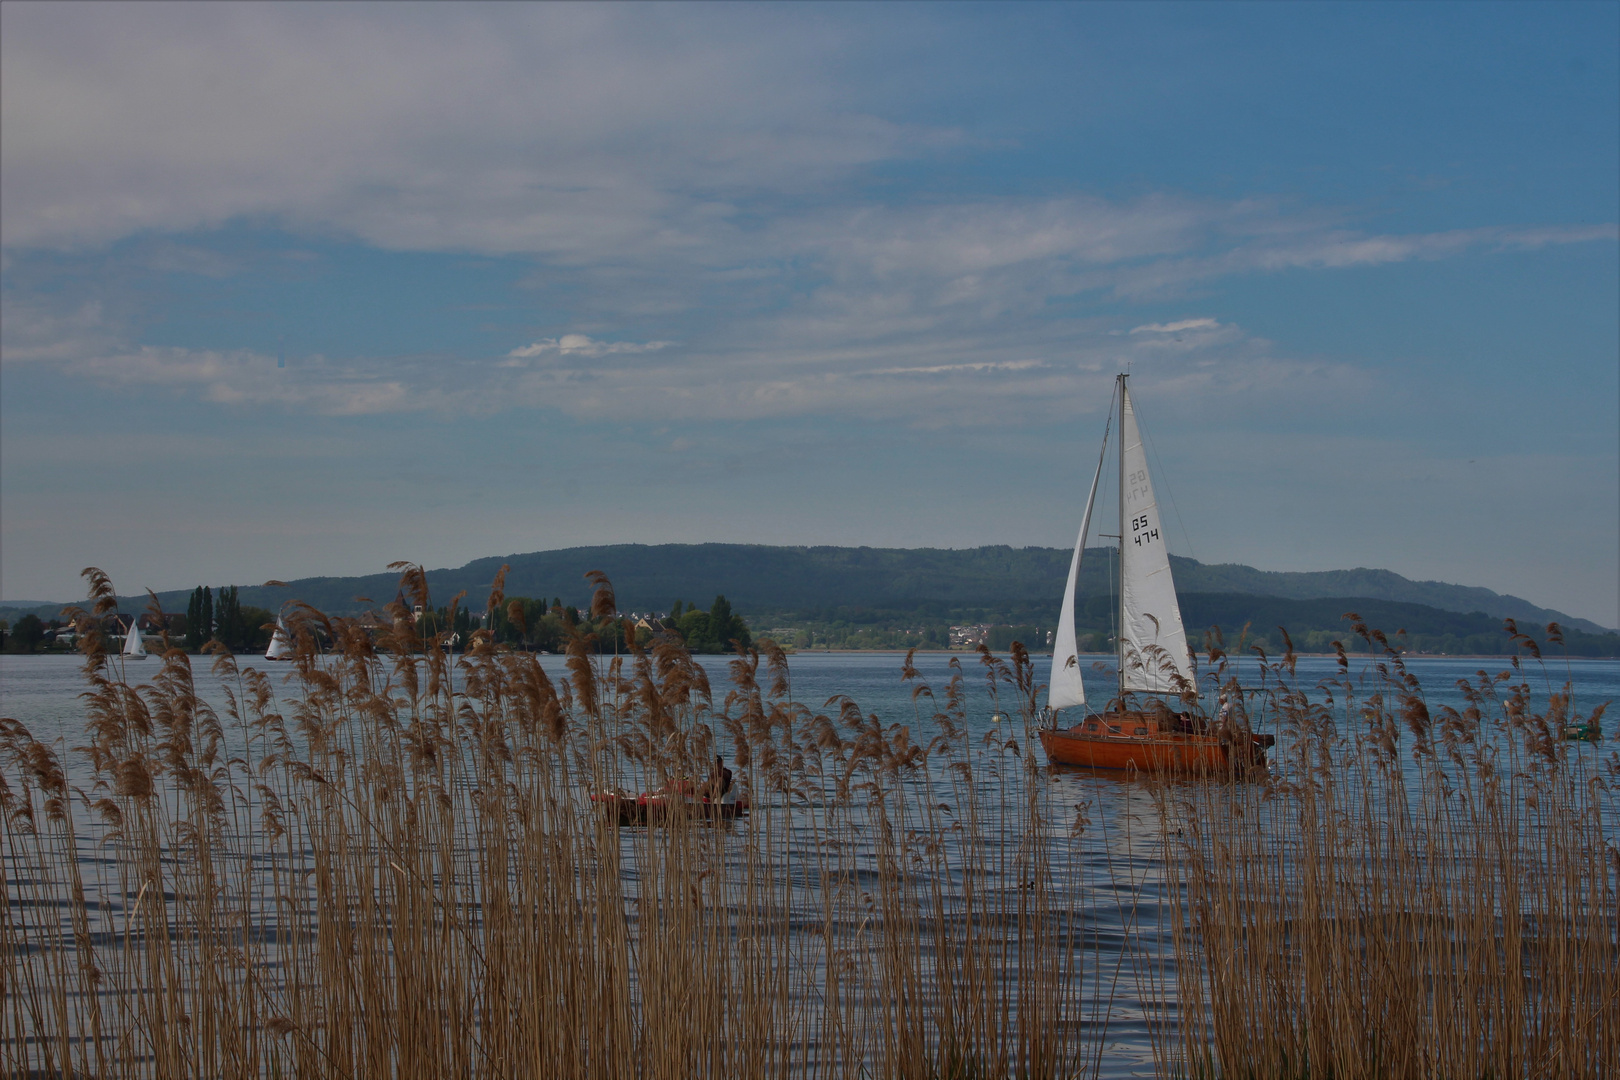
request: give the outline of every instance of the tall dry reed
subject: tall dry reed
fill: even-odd
[[[1144,838],[1166,861],[1165,967],[1122,945],[1109,974],[1079,913],[1086,888],[1075,840],[1029,738],[1039,695],[1028,654],[979,658],[991,709],[1022,717],[1023,734],[969,723],[970,679],[958,663],[937,696],[906,660],[914,722],[888,725],[843,696],[815,707],[794,698],[786,657],[770,643],[730,661],[724,696],[673,636],[615,658],[596,655],[591,635],[617,616],[610,584],[598,574],[591,618],[570,643],[564,678],[478,634],[461,658],[418,636],[409,606],[428,600],[421,568],[402,565],[402,600],[382,636],[304,608],[291,620],[298,653],[283,682],[222,652],[212,662],[226,689],[218,712],[199,694],[188,655],[171,649],[149,683],[132,685],[94,628],[114,603],[111,583],[94,571],[84,626],[84,745],[64,755],[13,720],[0,721],[0,952],[0,1064],[9,1076],[1069,1077],[1095,1071],[1115,987],[1180,1011],[1161,1031],[1162,1072],[1231,1076],[1597,1076],[1620,1055],[1615,762],[1560,738],[1573,709],[1567,685],[1537,713],[1527,672],[1469,680],[1463,709],[1433,709],[1393,647],[1367,681],[1341,672],[1316,689],[1296,685],[1293,655],[1263,665],[1260,687],[1240,687],[1216,647],[1210,675],[1239,713],[1281,735],[1271,776],[1149,782],[1162,830]],[[590,796],[648,790],[706,776],[717,749],[730,755],[754,808],[744,821],[718,824],[675,811],[643,828],[622,829]]]
[[[114,601],[106,576],[90,571],[93,609],[84,616],[85,739],[68,760],[12,719],[0,731],[0,839],[7,904],[0,913],[0,1064],[8,1075],[127,1077],[1067,1077],[1086,1072],[1097,1056],[1081,1024],[1083,963],[1072,883],[1051,856],[1071,839],[1054,820],[1029,740],[968,737],[967,677],[958,666],[938,701],[907,661],[916,722],[887,725],[843,697],[817,710],[793,698],[785,655],[771,644],[732,659],[724,699],[673,635],[623,656],[596,656],[592,636],[617,616],[610,584],[597,574],[593,618],[570,643],[564,679],[478,633],[460,658],[418,636],[409,605],[428,601],[421,568],[404,565],[392,629],[375,639],[354,622],[301,608],[289,622],[298,648],[284,680],[220,651],[211,660],[226,689],[217,712],[199,693],[189,655],[168,649],[151,681],[134,686],[92,628]],[[590,796],[644,791],[706,775],[718,748],[730,754],[753,808],[741,822],[715,824],[676,809],[644,828],[622,829]],[[1032,723],[1037,690],[1027,654],[981,659],[988,687]]]
[[[1616,814],[1620,757],[1563,736],[1572,719],[1570,686],[1557,690],[1536,662],[1461,682],[1462,708],[1430,707],[1421,686],[1386,636],[1348,616],[1367,645],[1383,653],[1368,677],[1354,677],[1341,646],[1337,676],[1314,688],[1297,685],[1294,655],[1261,666],[1260,695],[1248,694],[1255,720],[1275,724],[1281,739],[1272,777],[1259,783],[1168,782],[1155,785],[1162,814],[1176,825],[1167,845],[1172,877],[1183,885],[1170,909],[1183,1023],[1166,1054],[1166,1069],[1193,1075],[1266,1078],[1597,1077],[1620,1075],[1620,824]],[[1243,700],[1219,647],[1212,647],[1213,680]],[[1546,709],[1531,708],[1544,680]]]

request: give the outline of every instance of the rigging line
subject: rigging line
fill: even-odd
[[[1139,429],[1148,445],[1148,449],[1153,456],[1156,474],[1163,482],[1166,494],[1170,501],[1183,535],[1183,541],[1187,549],[1187,556],[1196,560],[1196,554],[1193,549],[1191,534],[1187,529],[1182,518],[1169,481],[1169,477],[1158,454],[1148,426],[1140,415],[1141,411],[1139,403],[1133,399],[1133,405],[1137,416]]]
[[[1112,637],[1112,646],[1117,668],[1119,659],[1118,645],[1120,638],[1119,607],[1116,594],[1117,579],[1114,559],[1117,551],[1122,555],[1122,548],[1110,546],[1105,549],[1108,553],[1107,574],[1109,601],[1108,608],[1110,629]],[[1113,484],[1113,477],[1109,476],[1106,482],[1110,488]],[[1122,537],[1114,536],[1117,544],[1122,545]],[[1104,470],[1106,475],[1110,470]]]
[[[1108,562],[1109,576],[1109,596],[1110,628],[1117,646],[1119,630],[1118,606],[1116,601],[1114,573],[1114,548],[1109,548],[1109,558]],[[1116,663],[1118,659],[1116,647]]]

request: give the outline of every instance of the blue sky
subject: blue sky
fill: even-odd
[[[1127,364],[1178,520],[1175,551],[1278,570],[1372,566],[1514,593],[1613,626],[1620,614],[1620,4],[128,6],[6,3],[0,10],[0,591],[6,600],[74,598],[82,566],[102,565],[123,591],[375,571],[397,558],[451,566],[479,556],[589,543],[723,540],[923,546],[1071,544],[1113,373]]]

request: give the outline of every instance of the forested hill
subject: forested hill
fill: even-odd
[[[978,608],[982,620],[1017,621],[1017,616],[1055,615],[1071,552],[1052,548],[992,546],[968,549],[906,549],[715,544],[650,546],[637,544],[572,548],[479,559],[459,568],[432,570],[428,576],[434,604],[444,604],[464,590],[467,604],[481,610],[498,567],[508,563],[507,596],[555,597],[584,607],[590,595],[584,572],[599,569],[610,575],[623,610],[667,610],[675,599],[707,605],[716,594],[725,594],[737,611],[758,622],[808,611],[928,608],[950,613]],[[1357,598],[1424,605],[1446,611],[1513,618],[1539,626],[1553,620],[1571,628],[1602,634],[1599,625],[1483,588],[1407,579],[1388,570],[1360,569],[1317,572],[1272,572],[1234,564],[1205,565],[1190,559],[1172,557],[1179,593],[1244,594],[1292,599]],[[241,582],[241,602],[274,610],[285,599],[298,599],[337,615],[383,605],[396,596],[397,576],[382,573],[360,577],[301,579],[281,588]],[[1113,549],[1088,549],[1081,581],[1082,594],[1109,595]],[[159,595],[166,609],[184,611],[189,588]],[[128,597],[124,611],[144,610],[145,597]]]

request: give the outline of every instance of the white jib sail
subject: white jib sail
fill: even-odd
[[[266,659],[273,660],[287,659],[293,651],[289,633],[283,618],[278,617],[277,624],[272,634],[272,639],[265,655]]]
[[[1122,520],[1121,569],[1123,659],[1125,666],[1123,688],[1129,692],[1180,693],[1173,676],[1180,676],[1191,689],[1194,677],[1159,513],[1148,472],[1147,461],[1129,392],[1123,396],[1121,423]]]
[[[1106,452],[1108,435],[1105,428],[1103,445],[1086,504],[1077,542],[1072,557],[1054,644],[1052,664],[1048,685],[1048,705],[1052,710],[1087,705],[1078,655],[1074,619],[1075,597],[1079,573],[1099,480]]]
[[[147,654],[138,625],[139,615],[133,617],[129,630],[126,635],[122,652],[125,657],[133,659],[145,658]]]

